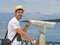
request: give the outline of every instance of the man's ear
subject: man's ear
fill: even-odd
[[[14,13],[15,15],[16,17],[16,12]]]

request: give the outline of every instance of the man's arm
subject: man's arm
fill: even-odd
[[[23,32],[21,28],[17,28],[16,31],[18,33],[27,40],[32,43],[37,43],[37,41],[36,40],[32,40],[29,36],[28,37],[24,31]]]
[[[22,30],[26,33],[30,25],[30,22],[28,20],[27,24],[26,24],[24,29]]]

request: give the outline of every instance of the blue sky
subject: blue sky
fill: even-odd
[[[0,0],[0,12],[13,12],[14,7],[18,6],[16,5],[21,5],[25,8],[25,12],[39,12],[45,14],[52,14],[57,13],[55,14],[60,14],[60,0]]]

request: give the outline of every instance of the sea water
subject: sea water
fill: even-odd
[[[51,41],[60,42],[60,23],[56,23],[55,27],[53,28],[47,28],[46,35],[46,41]],[[30,25],[30,26],[26,34],[31,38],[37,40],[39,36],[38,27],[33,25]],[[0,22],[0,39],[4,39],[5,35],[7,30],[8,22]],[[20,23],[22,28],[24,28],[26,23],[22,22]]]

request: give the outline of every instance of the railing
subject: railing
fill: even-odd
[[[35,45],[25,40],[23,40],[22,43],[22,45]],[[37,45],[39,44],[34,44]]]
[[[46,45],[60,45],[60,42],[56,42],[46,41]],[[25,40],[23,40],[22,43],[22,45],[25,45],[23,44],[28,45],[35,45]],[[39,44],[34,44],[37,45]]]
[[[60,42],[56,42],[52,41],[54,42],[48,41],[45,43],[48,45],[60,45]]]
[[[46,45],[60,45],[60,42],[56,42],[46,41]],[[33,44],[25,40],[22,40],[22,45],[39,45],[37,44]],[[1,38],[0,41],[2,40]],[[0,43],[0,45],[1,45],[1,44]]]

